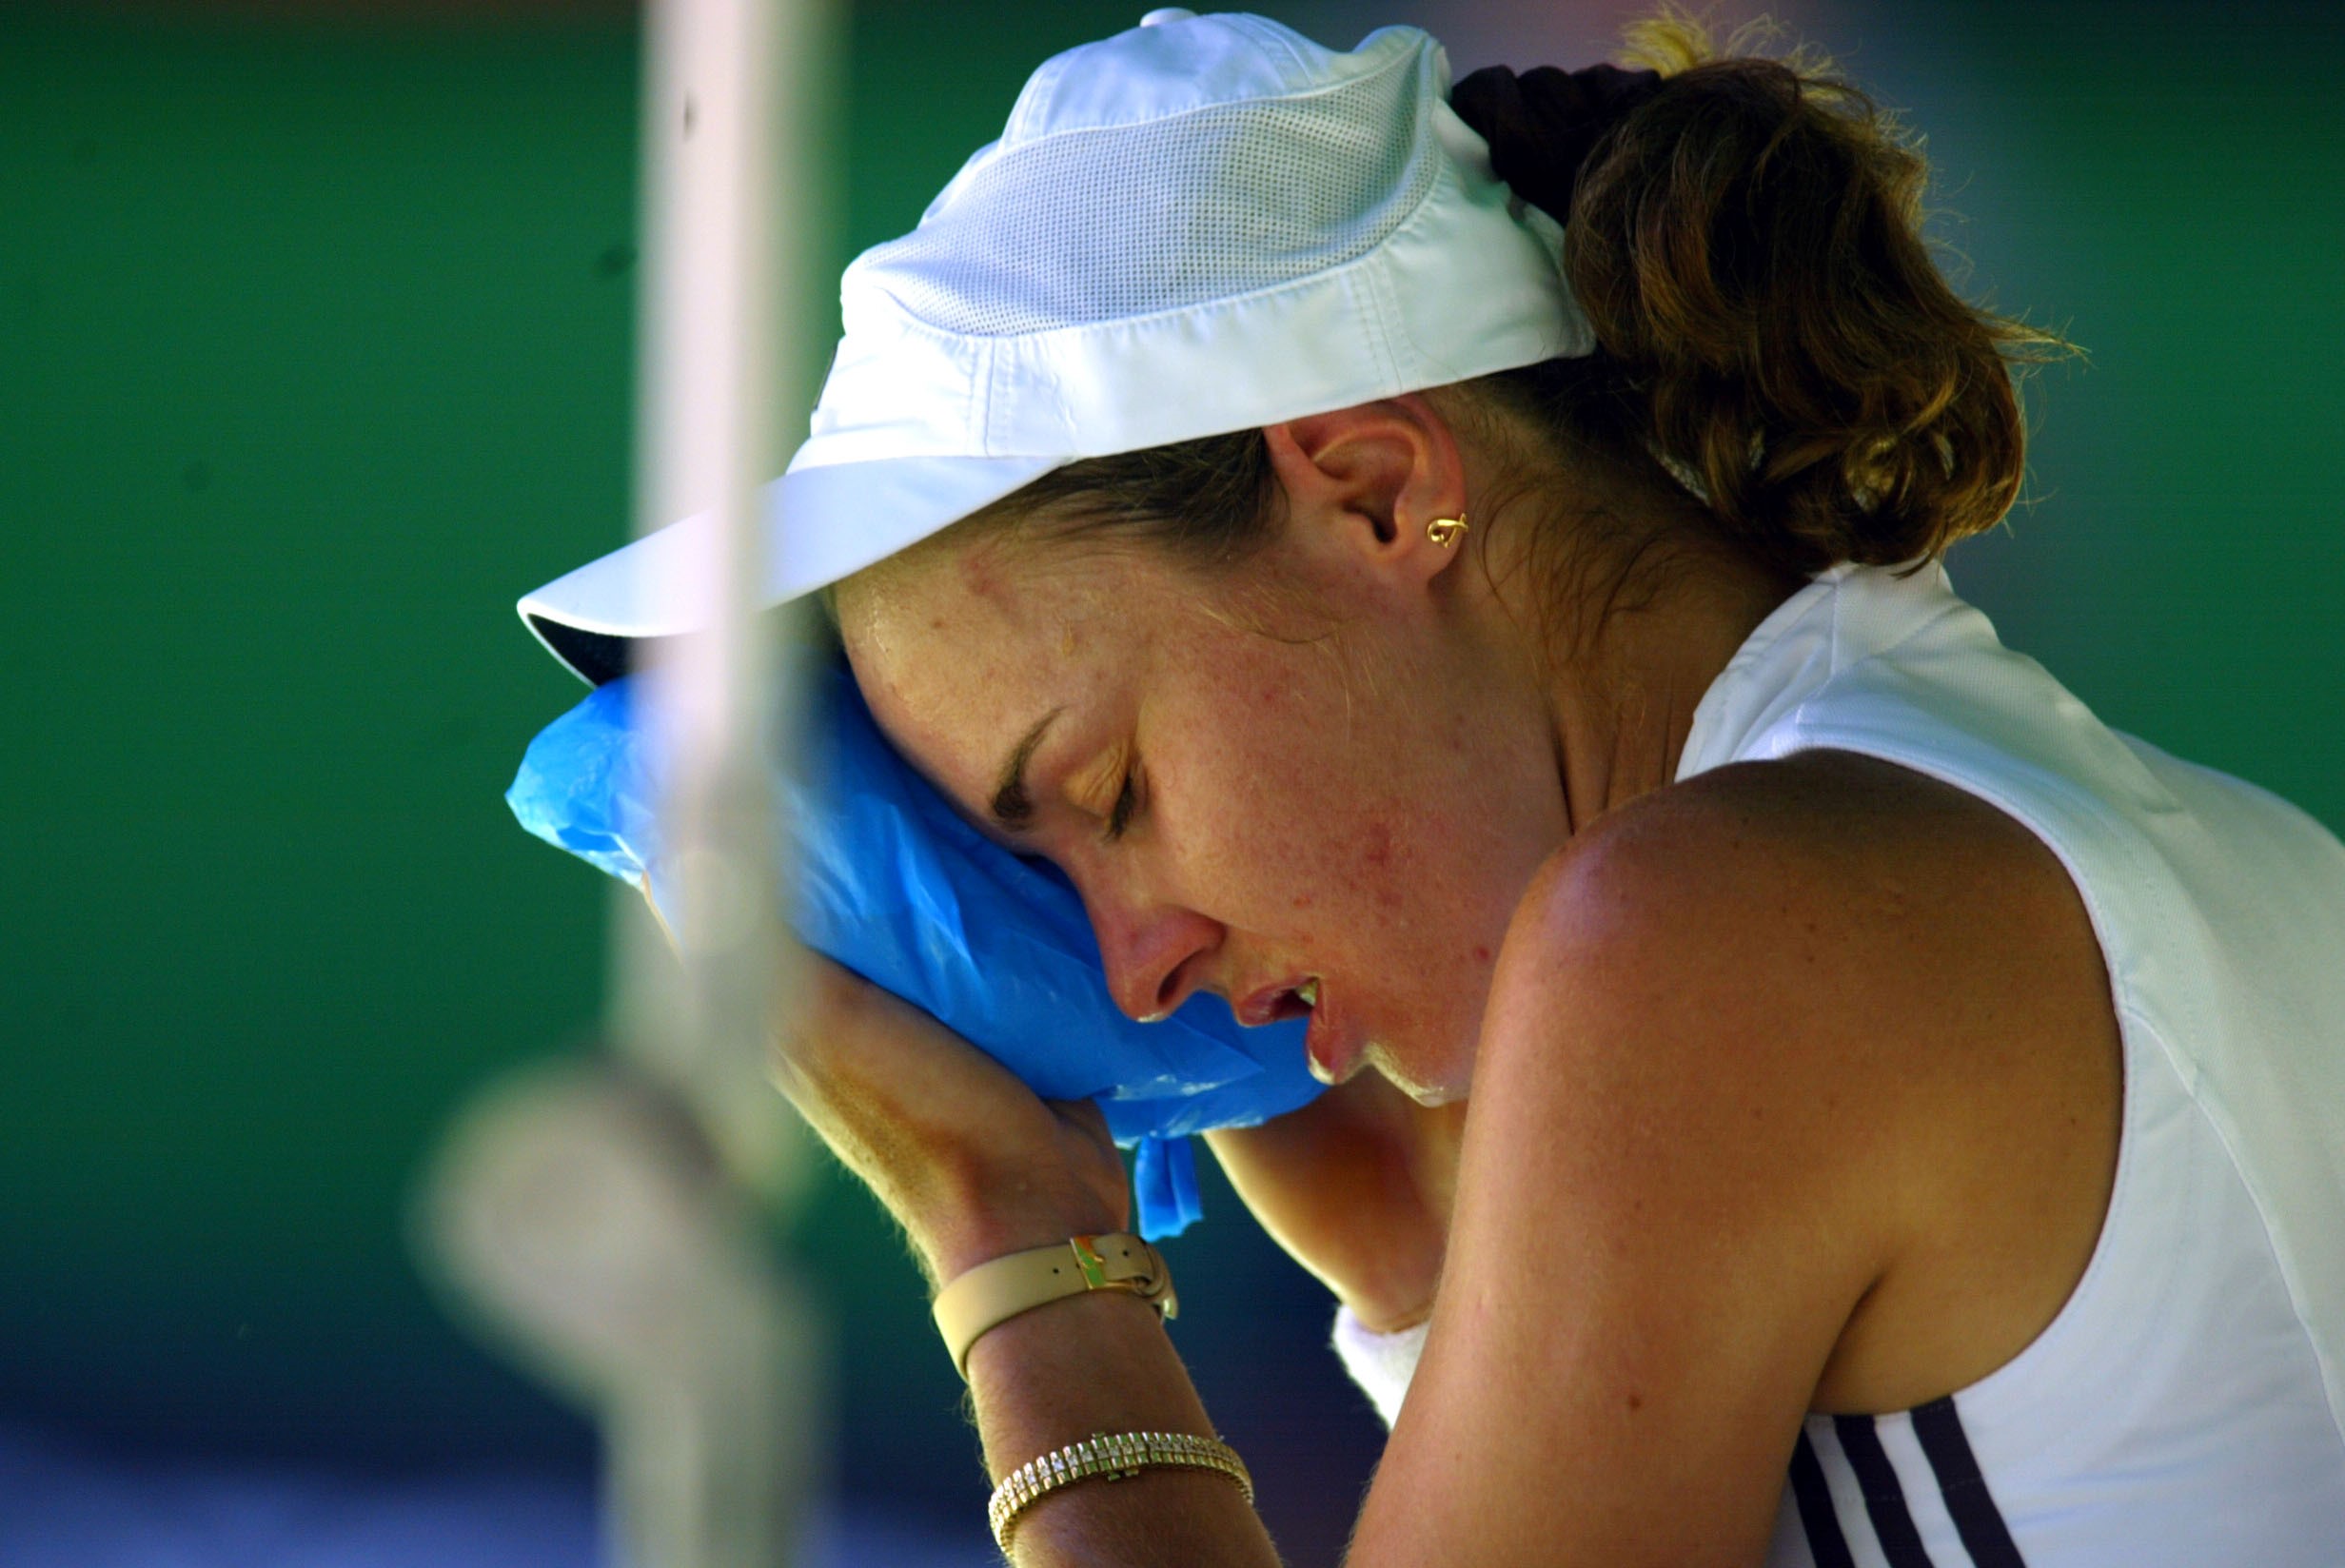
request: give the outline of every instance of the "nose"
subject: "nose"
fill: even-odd
[[[1101,896],[1086,892],[1086,904],[1100,949],[1108,987],[1118,1009],[1137,1021],[1148,1022],[1172,1014],[1205,983],[1225,931],[1219,923],[1192,910],[1168,902],[1111,895]]]

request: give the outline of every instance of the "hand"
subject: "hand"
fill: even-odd
[[[1416,1323],[1430,1314],[1446,1246],[1466,1103],[1422,1107],[1372,1069],[1327,1091],[1311,1104],[1256,1127],[1211,1132],[1206,1138],[1233,1186],[1268,1231],[1373,1330],[1388,1331]]]
[[[784,998],[772,1036],[773,1078],[790,1102],[902,1225],[935,1284],[941,1284],[981,1263],[1011,1251],[1127,1227],[1130,1197],[1124,1167],[1097,1107],[1086,1102],[1045,1102],[1010,1072],[927,1013],[826,958],[810,952],[802,959],[798,994]]]

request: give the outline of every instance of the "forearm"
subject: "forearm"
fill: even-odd
[[[1097,1432],[1171,1431],[1209,1437],[1214,1430],[1153,1308],[1123,1292],[1094,1291],[1050,1303],[1001,1324],[979,1338],[970,1352],[969,1372],[989,1477],[995,1482],[1030,1460]],[[1020,1568],[1080,1564],[1084,1568],[1126,1568],[1209,1563],[1235,1568],[1277,1568],[1277,1554],[1260,1519],[1231,1480],[1208,1471],[1153,1467],[1129,1480],[1090,1479],[1057,1489],[1027,1507],[1013,1526],[1012,1558]]]
[[[1307,1107],[1257,1127],[1209,1132],[1205,1139],[1242,1199],[1273,1238],[1368,1325],[1385,1333],[1422,1322],[1429,1313],[1445,1253],[1466,1102],[1430,1108],[1417,1106],[1371,1072],[1330,1091]]]
[[[1036,1248],[1064,1247],[1071,1237],[1115,1236],[1128,1225],[1128,1180],[1103,1114],[1094,1104],[1047,1102],[923,1012],[831,961],[807,954],[807,981],[776,1029],[776,1084],[902,1225],[932,1284],[947,1285],[994,1262]],[[1125,1289],[1095,1288],[1020,1311],[962,1343],[989,1472],[995,1481],[1040,1457],[1100,1433],[1166,1432],[1210,1439],[1213,1430],[1152,1304]],[[1011,1538],[1016,1563],[1145,1568],[1157,1564],[1276,1568],[1275,1549],[1235,1483],[1216,1473],[1151,1465],[1128,1480],[1088,1476],[1034,1499],[1015,1521]]]

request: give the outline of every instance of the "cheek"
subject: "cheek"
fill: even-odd
[[[1300,675],[1218,682],[1218,705],[1192,715],[1210,743],[1192,752],[1196,844],[1211,859],[1197,894],[1221,905],[1208,912],[1345,976],[1367,1022],[1411,1059],[1433,1050],[1420,1065],[1439,1078],[1450,1070],[1447,1052],[1471,1045],[1496,951],[1522,889],[1553,844],[1510,794],[1508,769],[1445,705],[1405,698],[1394,684],[1350,691],[1330,677],[1314,689],[1310,677],[1333,666],[1307,660]]]
[[[1325,969],[1397,1079],[1456,1092],[1466,1080],[1494,953],[1525,875],[1502,810],[1473,793],[1477,776],[1460,738],[1396,704],[1378,712],[1276,682],[1223,683],[1219,706],[1197,706],[1182,732],[1196,744],[1180,748],[1166,735],[1166,830],[1182,900],[1291,959]]]
[[[1395,766],[1393,746],[1368,734],[1360,712],[1294,679],[1267,676],[1249,682],[1225,681],[1201,703],[1195,732],[1203,736],[1177,779],[1212,873],[1230,892],[1251,889],[1246,900],[1257,921],[1272,911],[1287,917],[1278,926],[1359,922],[1372,912],[1376,925],[1407,918],[1411,892],[1428,892],[1438,857],[1426,831],[1437,825],[1408,803],[1409,777]]]
[[[1341,856],[1328,868],[1331,873],[1348,879],[1355,902],[1365,900],[1389,912],[1399,913],[1406,906],[1403,892],[1404,862],[1415,858],[1399,844],[1392,813],[1372,810],[1350,835],[1350,855]]]

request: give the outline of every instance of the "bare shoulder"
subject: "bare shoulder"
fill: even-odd
[[[1499,972],[1476,1078],[1565,1119],[1601,1147],[1657,1119],[1683,1132],[1678,1156],[1704,1185],[1744,1184],[1752,1233],[1827,1238],[1810,1263],[1862,1284],[1816,1377],[1819,1408],[1897,1409],[1963,1385],[2006,1362],[2054,1317],[2091,1258],[2114,1170],[2122,1074],[2107,979],[2083,901],[2055,853],[2021,824],[1971,794],[1897,765],[1841,752],[1724,768],[1649,795],[1597,824],[1549,864],[1519,911]],[[1593,1202],[1626,1189],[1617,1166],[1591,1174]]]
[[[1597,822],[1541,872],[1518,911],[1499,963],[1476,1061],[1448,1256],[1423,1362],[1395,1431],[1360,1538],[1430,1549],[1465,1529],[1521,1545],[1490,1560],[1759,1561],[1801,1421],[1811,1409],[1896,1409],[1937,1397],[2007,1362],[2057,1314],[2091,1255],[2114,1162],[2118,1061],[2105,981],[2088,921],[2059,862],[2021,826],[1971,796],[1905,770],[1842,753],[1707,773]]]
[[[1744,920],[1764,910],[1829,923],[1835,916],[1853,921],[1847,934],[1858,940],[1948,934],[1925,930],[1935,919],[1988,914],[2050,915],[2074,902],[2073,891],[2052,853],[2024,827],[1981,798],[1901,766],[1845,752],[1817,751],[1776,761],[1734,764],[1656,792],[1603,817],[1551,857],[1519,911],[1518,923],[1551,939],[1593,938],[1619,922],[1665,912],[1673,921],[1708,910],[1719,919]],[[1764,929],[1788,941],[1806,929],[1769,922]],[[2012,909],[1988,912],[1980,898],[2010,900]]]

